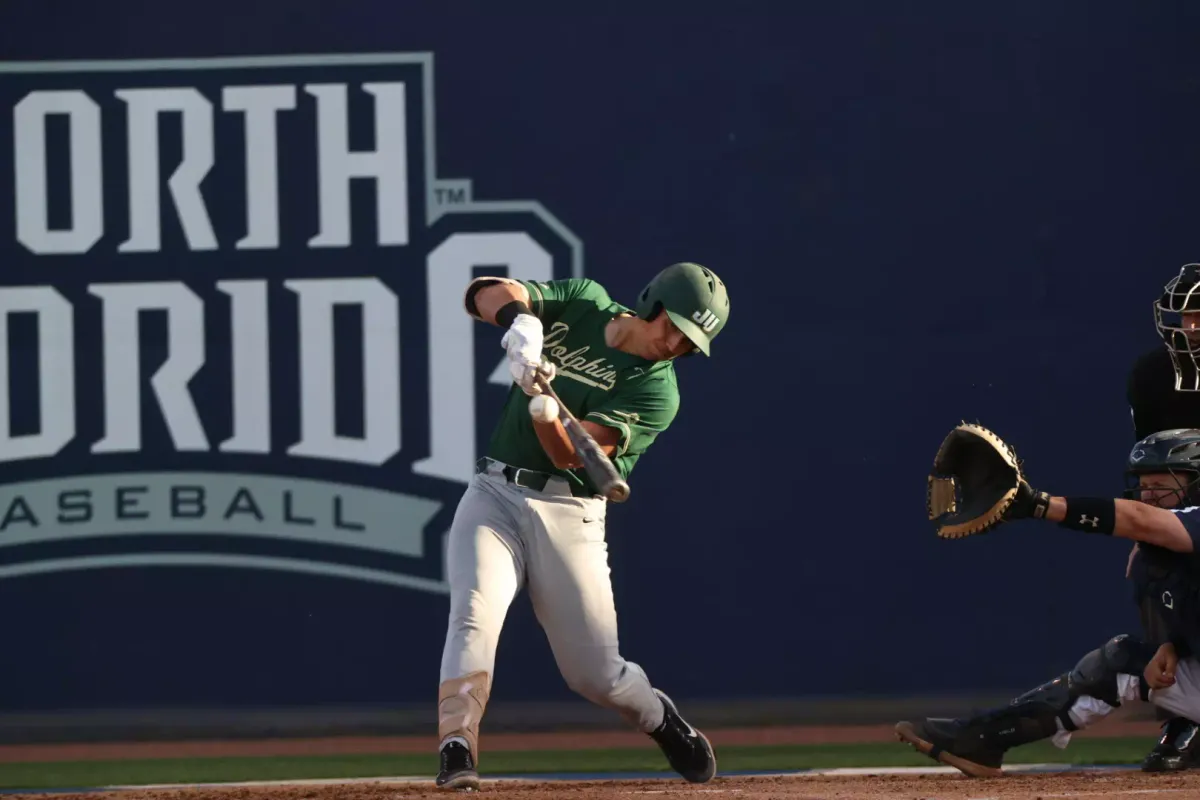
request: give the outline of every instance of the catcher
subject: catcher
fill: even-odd
[[[902,721],[894,728],[899,739],[923,753],[974,777],[999,777],[1005,752],[1010,748],[1051,737],[1058,747],[1066,747],[1072,732],[1096,723],[1125,702],[1143,701],[1190,720],[1200,715],[1200,530],[1200,428],[1160,431],[1137,442],[1130,454],[1125,475],[1130,484],[1122,499],[1052,496],[1029,486],[1015,452],[992,432],[965,422],[948,435],[936,457],[927,502],[939,536],[956,537],[987,532],[1005,521],[1027,518],[1055,521],[1062,527],[1092,534],[1125,538],[1139,542],[1142,555],[1132,575],[1138,598],[1151,598],[1158,606],[1168,637],[1158,649],[1126,634],[1117,636],[1083,656],[1073,669],[997,708],[967,718]]]

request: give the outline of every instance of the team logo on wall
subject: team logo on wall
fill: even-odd
[[[579,240],[536,201],[476,200],[470,180],[437,177],[432,55],[398,54],[148,61],[0,63],[0,187],[0,389],[0,577],[105,567],[188,565],[292,570],[443,592],[441,541],[510,381],[494,342],[461,309],[461,290],[482,269],[540,280],[583,274]],[[470,169],[469,146],[451,153],[455,169]],[[487,136],[479,120],[469,136]]]

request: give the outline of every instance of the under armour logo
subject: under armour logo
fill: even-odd
[[[1090,518],[1085,514],[1081,516],[1079,524],[1082,525],[1086,524],[1090,524],[1094,529],[1098,527],[1099,517],[1094,517]]]
[[[1165,607],[1173,610],[1173,597],[1169,591],[1164,591],[1162,597],[1162,602]]]

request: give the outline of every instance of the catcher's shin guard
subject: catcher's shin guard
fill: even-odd
[[[968,718],[943,720],[927,719],[915,724],[902,721],[896,728],[897,736],[932,758],[954,766],[967,774],[980,777],[998,774],[1003,755],[1010,748],[1052,737],[1061,731],[1071,732],[1087,725],[1095,714],[1104,715],[1122,704],[1118,676],[1124,674],[1139,678],[1142,697],[1146,698],[1146,688],[1139,677],[1152,655],[1142,641],[1121,635],[1083,656],[1073,670],[1019,696],[1006,705]],[[1084,696],[1099,701],[1104,705],[1090,704],[1089,714],[1071,714],[1077,703]]]

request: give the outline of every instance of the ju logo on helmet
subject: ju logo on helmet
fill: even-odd
[[[400,54],[148,61],[0,63],[0,235],[5,277],[0,292],[0,577],[99,566],[190,564],[294,570],[442,592],[441,538],[477,457],[476,405],[490,392],[502,397],[508,386],[475,367],[474,323],[456,310],[477,265],[502,266],[514,277],[545,280],[583,275],[579,240],[536,201],[475,201],[470,180],[436,176],[432,56]]]
[[[720,319],[710,311],[706,309],[702,311],[697,311],[693,313],[692,318],[706,333],[710,333],[720,323]]]

